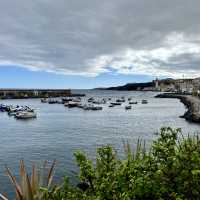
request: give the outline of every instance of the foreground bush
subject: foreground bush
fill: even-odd
[[[125,144],[124,147],[126,157],[123,159],[119,159],[111,146],[104,146],[98,149],[97,150],[96,162],[95,164],[87,158],[85,154],[81,152],[77,152],[74,154],[80,170],[79,174],[80,182],[77,188],[69,183],[67,178],[65,178],[62,185],[53,187],[50,191],[48,188],[40,188],[44,200],[127,200],[191,200],[196,200],[200,199],[200,139],[196,136],[178,139],[178,136],[181,135],[180,129],[162,128],[158,139],[154,141],[149,151],[146,151],[144,147],[140,141],[138,141],[137,150],[133,153],[129,144]]]

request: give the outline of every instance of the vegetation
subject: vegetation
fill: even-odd
[[[38,191],[42,192],[42,198],[45,200],[114,200],[185,200],[196,200],[200,199],[200,141],[198,136],[188,136],[187,138],[183,138],[180,129],[162,128],[159,135],[158,139],[154,141],[150,149],[147,151],[141,141],[138,141],[136,152],[132,152],[131,148],[129,144],[124,144],[125,158],[123,159],[118,158],[116,153],[111,146],[104,146],[97,149],[96,164],[89,160],[84,153],[79,151],[74,154],[78,165],[80,169],[79,174],[80,183],[76,186],[71,185],[66,177],[62,185],[56,186],[50,189],[49,187],[38,188]],[[24,200],[35,199],[39,199],[36,197],[28,198],[20,198]]]
[[[32,167],[32,172],[30,176],[29,176],[27,172],[23,161],[21,159],[19,167],[20,182],[17,182],[16,178],[8,167],[6,167],[6,173],[8,176],[15,190],[16,197],[14,198],[17,200],[40,200],[44,199],[44,195],[42,190],[40,189],[44,187],[47,189],[50,189],[53,177],[53,174],[56,162],[54,161],[48,169],[46,161],[41,169],[34,165]],[[0,199],[7,200],[7,198],[2,195],[0,195]]]

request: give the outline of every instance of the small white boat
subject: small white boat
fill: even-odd
[[[81,102],[81,99],[80,98],[76,98],[72,100],[72,102],[79,103]]]
[[[9,111],[8,112],[9,117],[10,116],[14,116],[19,112],[26,111],[26,109],[31,109],[28,107],[22,107],[18,106],[16,107],[10,107]]]
[[[96,100],[91,103],[95,104],[106,104],[106,100],[104,99],[100,100]]]
[[[81,103],[74,102],[70,102],[66,105],[64,106],[67,106],[69,108],[74,108],[79,106],[80,104]]]
[[[85,110],[90,110],[94,111],[101,110],[104,108],[100,106],[88,105],[84,105],[83,108]]]
[[[18,119],[27,119],[36,118],[37,116],[38,115],[34,112],[31,112],[24,111],[16,113],[15,117]]]

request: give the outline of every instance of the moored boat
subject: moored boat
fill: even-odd
[[[101,110],[104,108],[100,106],[88,105],[84,105],[83,108],[85,110],[89,110],[87,111],[91,110],[94,111]]]
[[[49,101],[45,98],[43,98],[42,100],[41,98],[41,103],[47,103]]]
[[[100,106],[93,106],[95,107],[91,107],[91,110],[95,111],[100,110],[102,110],[104,108]]]
[[[69,108],[71,108],[78,107],[80,104],[76,102],[70,102],[64,105],[67,106]]]
[[[0,107],[0,112],[4,112],[8,110],[9,106],[7,106],[3,104],[1,104]]]
[[[129,105],[124,107],[126,108],[124,109],[129,110],[133,108]]]
[[[27,119],[36,118],[37,116],[38,115],[34,112],[23,111],[21,112],[16,113],[15,118],[20,119]]]
[[[132,104],[138,104],[138,102],[137,101],[133,102],[135,101],[131,101],[129,102],[130,106]]]
[[[115,105],[113,106],[117,105],[121,105],[121,103],[119,102],[111,102],[111,105]]]
[[[124,103],[125,101],[125,99],[121,98],[122,99],[117,99],[116,102],[119,103]]]
[[[148,104],[148,101],[144,99],[142,100],[142,104]]]

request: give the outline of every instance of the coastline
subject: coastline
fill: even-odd
[[[183,95],[171,93],[162,93],[164,94],[159,94],[154,97],[157,98],[174,98],[178,99],[186,106],[187,110],[183,115],[184,116],[180,116],[180,117],[185,119],[190,122],[199,123],[200,123],[200,99],[191,95]]]

